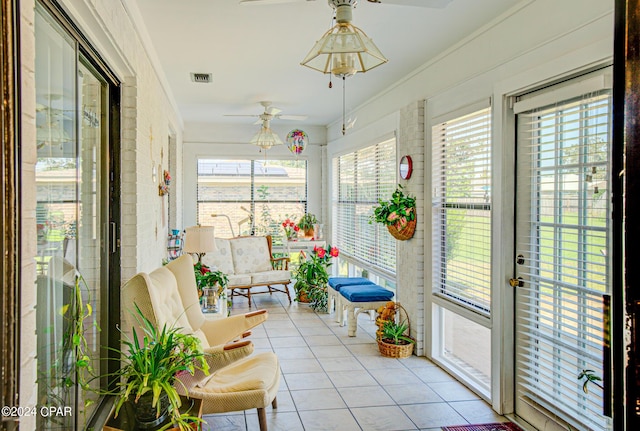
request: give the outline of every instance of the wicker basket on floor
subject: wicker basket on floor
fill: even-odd
[[[407,344],[394,344],[383,341],[382,336],[382,331],[385,321],[380,319],[376,319],[376,323],[379,327],[377,334],[377,341],[380,353],[385,357],[398,358],[406,358],[412,355],[413,351],[414,343],[407,342]],[[395,319],[400,322],[402,318],[401,314],[404,314],[407,324],[407,331],[410,332],[410,323],[408,314],[402,305],[396,303],[395,305],[397,313],[396,312]],[[408,335],[407,333],[407,338],[412,338]]]

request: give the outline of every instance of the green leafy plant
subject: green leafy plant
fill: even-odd
[[[315,215],[311,213],[307,213],[302,216],[297,224],[299,228],[306,231],[314,228],[314,225],[318,223],[318,219]]]
[[[382,341],[390,344],[401,345],[415,343],[413,339],[406,335],[405,334],[409,328],[407,324],[403,322],[401,323],[397,323],[393,320],[387,320],[384,324],[382,331]]]
[[[295,280],[294,289],[296,293],[296,300],[299,301],[304,297],[308,299],[310,307],[317,311],[327,312],[327,292],[326,287],[329,277],[328,269],[332,264],[331,259],[339,256],[339,251],[337,247],[331,247],[330,245],[326,248],[316,246],[307,260],[304,253],[300,253],[300,261],[294,273]]]
[[[389,226],[391,225],[402,226],[415,219],[416,215],[415,211],[416,205],[416,198],[404,194],[402,185],[398,184],[397,188],[393,193],[390,200],[386,201],[379,199],[377,207],[374,207],[373,212],[369,219],[370,224],[375,222]]]
[[[602,378],[596,375],[594,370],[583,370],[578,376],[578,380],[584,380],[583,385],[583,392],[588,395],[588,384],[591,383],[595,385],[601,389],[604,389],[602,385],[598,382],[602,382]]]
[[[206,265],[199,262],[194,265],[194,269],[199,297],[202,296],[204,288],[218,286],[218,296],[223,294],[228,284],[228,276],[219,270],[213,271]]]
[[[121,368],[115,373],[116,388],[110,393],[116,395],[115,416],[117,416],[124,403],[132,398],[135,404],[146,394],[152,394],[152,407],[156,408],[158,418],[162,412],[161,398],[164,393],[168,401],[168,410],[171,422],[161,429],[177,426],[182,430],[191,430],[192,422],[202,422],[198,417],[180,413],[181,400],[176,386],[182,383],[176,378],[181,372],[193,375],[197,369],[207,374],[209,369],[199,339],[192,335],[180,333],[180,328],[163,326],[161,330],[156,328],[142,313],[136,304],[136,318],[142,330],[141,335],[133,328],[132,339],[125,337],[122,344],[128,348],[126,352],[116,349],[111,349],[121,355]]]

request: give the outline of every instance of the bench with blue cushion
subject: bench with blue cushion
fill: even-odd
[[[339,293],[340,289],[344,286],[358,285],[375,284],[375,283],[368,279],[363,277],[330,277],[328,281],[328,311],[331,312],[335,308],[336,310],[339,309],[340,296]],[[338,318],[336,321],[341,322]]]
[[[362,312],[375,310],[380,307],[385,305],[394,296],[393,292],[378,285],[371,283],[365,284],[356,284],[342,285],[339,290],[340,298],[336,305],[336,315],[340,326],[344,326],[344,316],[345,310],[347,315],[348,335],[352,337],[356,336],[357,322],[358,315]]]

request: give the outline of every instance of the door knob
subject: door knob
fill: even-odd
[[[522,278],[520,277],[516,278],[511,278],[509,281],[510,286],[513,287],[522,287],[524,286],[524,282]]]

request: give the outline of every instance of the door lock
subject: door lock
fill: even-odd
[[[516,263],[519,265],[523,265],[525,263],[525,259],[523,255],[521,254],[519,254],[516,259]]]
[[[509,281],[510,286],[513,287],[523,287],[524,285],[524,280],[520,277],[516,278],[511,278]]]

